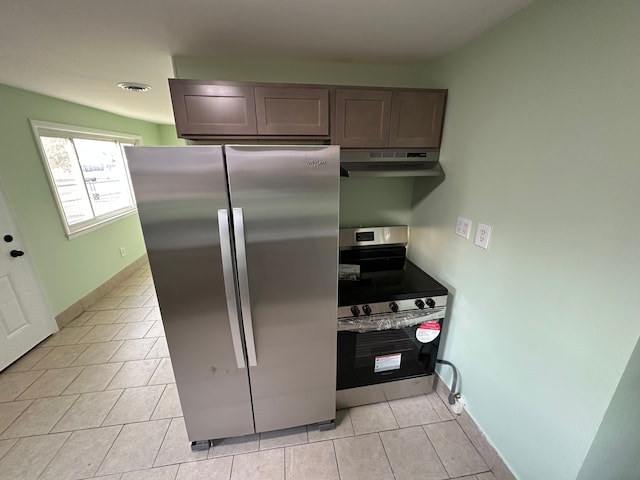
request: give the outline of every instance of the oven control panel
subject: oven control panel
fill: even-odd
[[[413,299],[397,300],[389,302],[381,302],[358,305],[354,305],[338,307],[338,318],[345,318],[376,315],[421,310],[430,311],[428,310],[446,307],[447,301],[447,295],[442,296],[417,298]]]

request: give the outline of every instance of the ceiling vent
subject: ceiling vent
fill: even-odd
[[[146,92],[150,90],[152,88],[148,85],[140,83],[128,82],[121,82],[117,84],[121,88],[128,91],[137,92]]]

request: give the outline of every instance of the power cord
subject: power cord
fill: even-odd
[[[437,359],[436,362],[440,364],[447,365],[451,367],[453,371],[453,379],[452,383],[451,392],[448,397],[448,401],[450,405],[454,405],[456,403],[456,399],[460,398],[460,393],[456,391],[458,374],[457,369],[454,364],[450,362],[445,360]]]

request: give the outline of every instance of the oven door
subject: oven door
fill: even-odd
[[[344,330],[338,331],[337,390],[364,386],[428,375],[434,373],[440,338],[439,334],[433,339],[416,333],[420,328],[421,323],[406,327],[362,332]],[[438,319],[429,323],[438,322],[438,327],[442,327],[442,319]]]

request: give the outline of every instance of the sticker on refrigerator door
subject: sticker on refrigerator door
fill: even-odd
[[[392,354],[379,356],[375,356],[374,373],[376,373],[398,369],[399,369],[401,364],[401,353],[396,353],[398,354]]]
[[[423,343],[428,343],[436,339],[440,333],[441,329],[439,322],[431,320],[431,321],[422,322],[416,330],[416,336],[417,340]]]

